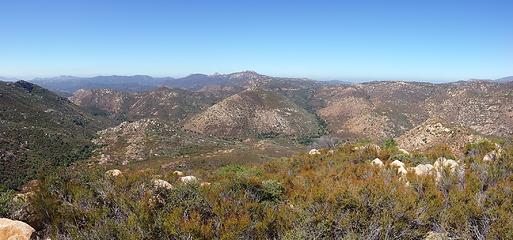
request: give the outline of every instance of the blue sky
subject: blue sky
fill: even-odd
[[[169,1],[48,0],[42,1],[7,0],[0,2],[0,76],[27,78],[39,76],[70,75],[84,76],[117,74],[121,75],[144,74],[159,76],[182,76],[192,73],[225,73],[243,70],[254,70],[267,75],[363,81],[368,80],[391,80],[452,81],[471,78],[496,78],[513,75],[513,1],[482,0],[378,1],[300,1],[269,1],[265,0],[251,1],[197,1],[193,0]]]

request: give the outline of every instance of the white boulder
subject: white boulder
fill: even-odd
[[[312,149],[309,151],[309,155],[317,155],[321,154],[319,150],[317,149]]]
[[[488,153],[483,157],[483,161],[486,162],[490,162],[495,161],[502,157],[504,150],[500,144],[495,143],[495,149]]]
[[[440,180],[441,180],[445,170],[449,170],[449,174],[454,175],[452,174],[456,174],[460,176],[463,176],[465,172],[464,165],[460,165],[459,163],[454,160],[450,159],[447,159],[443,157],[441,157],[437,159],[433,165],[436,172],[436,182],[440,182]]]
[[[497,156],[495,151],[495,150],[488,153],[483,157],[483,161],[486,162],[491,162],[496,160],[497,158]]]
[[[11,240],[29,240],[35,230],[34,228],[33,228],[29,225],[21,221],[17,221],[5,218],[0,218],[0,239]]]
[[[158,179],[157,179],[153,181],[153,184],[154,188],[160,189],[160,188],[169,190],[173,189],[173,186],[168,182],[164,180]]]
[[[105,172],[105,175],[111,177],[116,177],[122,175],[122,172],[120,170],[116,169],[111,169],[113,170],[109,170]]]
[[[196,177],[194,176],[184,176],[180,178],[180,181],[183,183],[194,183],[198,181]]]
[[[397,173],[401,175],[405,175],[409,172],[405,169],[407,168],[402,167],[398,167],[400,168],[397,168]]]
[[[433,165],[436,170],[437,171],[441,171],[445,168],[449,169],[452,172],[456,171],[456,170],[459,166],[458,162],[455,162],[457,161],[451,159],[447,159],[443,157],[441,157],[437,159]]]
[[[383,166],[384,168],[384,163],[378,158],[374,158],[376,159],[372,160],[371,164],[374,166],[382,168]]]
[[[394,160],[394,161],[390,163],[390,166],[394,167],[398,167],[398,168],[400,167],[405,168],[405,164],[402,162],[398,160]]]
[[[408,172],[404,163],[398,160],[394,160],[391,164],[390,162],[390,166],[394,168],[397,168],[397,173],[404,176],[404,174],[405,176]]]
[[[434,169],[434,166],[430,164],[420,164],[415,167],[411,168],[412,171],[418,176],[423,176],[431,174]]]

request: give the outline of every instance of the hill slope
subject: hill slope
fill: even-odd
[[[241,138],[254,136],[258,136],[262,137],[279,135],[300,137],[301,136],[315,136],[321,133],[321,129],[317,120],[313,114],[309,113],[285,97],[274,92],[258,89],[254,90],[247,90],[229,97],[212,106],[203,112],[195,116],[184,125],[185,129],[191,130],[200,133],[232,138]]]
[[[441,123],[442,119],[428,119],[428,120],[403,134],[396,139],[397,143],[399,147],[408,151],[412,151],[421,152],[428,151],[435,147],[444,146],[448,146],[453,154],[458,157],[462,157],[464,153],[462,152],[465,146],[469,143],[477,142],[484,139],[483,137],[472,133],[472,131],[461,127],[449,127]]]
[[[497,79],[494,81],[501,82],[513,82],[513,76],[507,76],[509,77],[505,77],[498,79]]]
[[[134,122],[124,122],[117,126],[106,129],[98,132],[97,136],[93,139],[93,143],[101,147],[95,151],[93,160],[103,163],[120,163],[124,165],[130,162],[140,161],[152,159],[158,159],[162,157],[169,159],[177,156],[214,150],[228,146],[230,143],[225,141],[184,131],[171,126],[160,120],[156,119],[142,119]]]
[[[313,97],[313,104],[317,112],[328,124],[328,128],[331,133],[345,139],[357,139],[364,138],[376,141],[382,141],[388,138],[397,137],[430,119],[442,119],[446,123],[483,134],[501,137],[507,137],[513,135],[513,84],[507,83],[497,83],[486,81],[473,81],[444,84],[438,84],[407,82],[375,82],[352,85],[328,86],[320,88]]]
[[[23,81],[12,83],[0,82],[0,159],[2,163],[0,167],[0,182],[11,187],[16,187],[30,178],[39,170],[44,170],[48,167],[66,164],[78,159],[88,157],[89,147],[89,140],[96,130],[102,129],[106,125],[83,111],[68,100],[36,85]]]
[[[152,91],[137,93],[129,93],[106,89],[87,90],[81,89],[74,93],[70,100],[77,105],[97,115],[106,115],[113,119],[120,121],[134,121],[146,118],[158,118],[170,124],[176,124],[186,118],[205,109],[215,103],[220,98],[213,94],[192,92],[179,89],[172,89],[165,87],[161,87]]]

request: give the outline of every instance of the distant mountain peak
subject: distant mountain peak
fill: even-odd
[[[505,77],[498,79],[497,79],[494,81],[501,82],[513,82],[513,76],[507,76],[509,77]]]
[[[254,71],[252,71],[246,70],[248,71],[237,72],[225,75],[229,78],[232,79],[244,79],[246,80],[251,79],[268,78],[267,76],[260,74]]]
[[[192,73],[194,74],[190,74],[186,77],[206,77],[209,75],[198,73]]]
[[[229,73],[224,74],[216,72],[213,74],[207,76],[214,77],[227,77],[244,78],[253,77],[257,77],[266,76],[261,74],[260,74],[255,71],[251,70],[244,70],[244,71]]]

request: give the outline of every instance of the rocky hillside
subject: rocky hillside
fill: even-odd
[[[484,81],[473,81],[439,85],[438,87],[442,89],[441,93],[430,97],[426,102],[424,111],[428,112],[432,116],[438,116],[444,118],[449,122],[462,127],[467,127],[475,131],[483,134],[504,137],[509,137],[513,135],[513,83],[503,83],[503,84]]]
[[[66,164],[79,159],[88,157],[90,143],[89,141],[97,130],[104,128],[106,124],[96,119],[66,99],[36,85],[23,81],[12,83],[0,82],[0,182],[11,187],[15,187],[27,180],[39,170],[51,166]]]
[[[404,82],[375,82],[353,85],[328,86],[320,88],[315,94],[313,103],[318,113],[328,124],[328,128],[331,133],[345,139],[355,139],[364,138],[377,141],[382,141],[388,138],[398,137],[423,123],[429,119],[442,119],[443,123],[471,130],[479,134],[506,137],[513,135],[513,84],[503,84],[485,81],[471,81],[446,84],[439,84]]]
[[[458,157],[464,156],[463,150],[466,144],[477,142],[484,139],[483,137],[472,133],[474,131],[460,127],[450,127],[441,123],[444,120],[438,119],[430,119],[425,122],[406,132],[397,138],[396,140],[399,147],[408,151],[422,152],[426,152],[435,147],[442,146],[448,146],[452,152]]]
[[[227,146],[231,143],[225,141],[180,130],[173,127],[158,119],[143,119],[133,122],[124,122],[117,126],[106,129],[98,132],[97,136],[93,139],[93,143],[101,147],[96,149],[92,159],[100,163],[113,163],[125,165],[130,162],[157,159],[162,157],[169,158],[189,154],[193,152],[198,153],[216,150]]]
[[[213,94],[192,92],[179,89],[171,89],[164,86],[152,91],[137,93],[129,93],[106,89],[87,90],[83,89],[76,91],[70,100],[77,105],[95,114],[100,115],[108,116],[119,121],[134,121],[145,118],[158,118],[170,124],[175,124],[191,115],[201,111],[214,104],[219,97]]]
[[[433,84],[397,82],[375,82],[366,84],[350,85],[332,86],[321,88],[314,97],[318,102],[317,110],[319,115],[328,122],[328,127],[333,134],[345,139],[353,139],[366,138],[371,140],[380,141],[392,137],[397,136],[420,123],[427,117],[427,114],[412,106],[422,105],[425,100],[434,94],[436,88]]]
[[[472,81],[443,84],[408,82],[373,82],[349,85],[341,83],[329,84],[303,79],[275,78],[247,71],[232,74],[192,75],[179,81],[175,79],[166,83],[175,87],[190,89],[184,90],[163,88],[141,93],[126,93],[110,90],[80,90],[71,98],[73,102],[96,114],[107,115],[121,122],[127,120],[133,121],[149,117],[161,119],[171,124],[184,122],[186,129],[218,136],[237,138],[249,136],[296,135],[299,131],[311,136],[318,132],[318,124],[310,124],[312,115],[317,118],[316,122],[326,124],[330,134],[345,140],[367,139],[379,142],[391,138],[396,138],[430,119],[441,119],[442,123],[472,131],[478,134],[505,137],[513,134],[512,114],[513,114],[512,83],[499,83],[491,81]],[[298,114],[307,117],[306,124],[286,120],[291,113],[275,112],[273,106],[260,106],[265,97],[251,96],[252,89],[258,89],[270,96],[277,96],[284,105],[275,107],[296,109]]]
[[[94,90],[86,89],[79,89],[69,98],[73,103],[83,108],[88,110],[93,113],[98,115],[121,114],[125,111],[127,107],[127,103],[130,97],[130,94],[123,92],[113,90],[109,89],[98,89]]]
[[[439,119],[441,124],[485,136],[507,137],[513,135],[513,83],[477,80],[444,84],[394,81],[373,82],[358,84],[349,84],[334,82],[322,82],[296,78],[280,78],[267,76],[250,71],[236,73],[207,75],[195,74],[179,79],[168,79],[160,83],[177,88],[171,89],[162,87],[151,91],[138,93],[128,93],[105,89],[89,90],[79,90],[70,99],[76,104],[97,115],[106,115],[120,123],[124,121],[135,121],[146,118],[155,118],[199,133],[232,138],[283,136],[314,136],[319,134],[320,125],[328,130],[329,134],[344,140],[356,141],[362,139],[380,142],[392,138],[397,138],[431,119]],[[275,99],[270,101],[264,99]]]
[[[316,117],[291,101],[287,98],[274,92],[258,89],[253,90],[246,90],[222,100],[194,117],[185,124],[184,128],[199,133],[232,138],[238,138],[254,136],[264,137],[281,135],[282,136],[293,136],[297,137],[306,136],[315,136],[320,134],[322,130]]]

